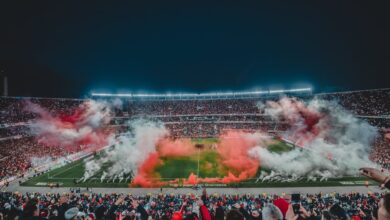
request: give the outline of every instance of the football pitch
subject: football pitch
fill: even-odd
[[[165,157],[161,158],[163,163],[155,168],[155,172],[157,173],[160,180],[168,182],[171,180],[188,178],[192,173],[202,178],[212,178],[225,176],[230,171],[220,163],[218,154],[210,148],[197,151],[199,153],[189,156],[185,156]],[[131,175],[126,176],[122,179],[102,178],[102,174],[110,168],[110,164],[106,164],[93,176],[85,181],[80,181],[84,175],[85,167],[85,161],[82,159],[68,164],[59,168],[53,169],[41,175],[29,179],[21,184],[23,186],[46,186],[52,184],[57,184],[63,187],[105,187],[110,188],[119,187],[117,188],[129,187],[132,179]],[[329,179],[325,181],[311,181],[304,179],[292,182],[283,181],[275,182],[268,182],[256,181],[262,169],[259,167],[255,176],[242,182],[226,184],[205,184],[209,187],[285,187],[328,186],[354,186],[366,184],[367,179],[363,177],[348,177]],[[293,147],[284,142],[279,140],[275,140],[267,147],[274,152],[282,152],[291,150]],[[217,138],[199,138],[191,140],[194,145],[211,146],[219,142]],[[163,187],[177,187],[177,185],[172,185],[168,184]],[[94,156],[99,158],[99,155]]]

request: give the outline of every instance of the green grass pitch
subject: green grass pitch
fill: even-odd
[[[219,163],[219,158],[217,153],[211,150],[204,150],[198,155],[194,155],[186,157],[170,157],[162,158],[163,162],[163,166],[158,166],[155,170],[163,180],[170,180],[180,178],[187,178],[192,173],[197,174],[198,170],[198,156],[199,158],[199,177],[222,177],[229,171]],[[129,179],[125,179],[121,181],[115,180],[105,179],[101,181],[101,176],[104,170],[109,169],[110,165],[106,163],[99,172],[91,178],[84,182],[75,183],[75,181],[83,177],[85,167],[84,160],[79,160],[48,172],[39,176],[30,179],[22,184],[24,186],[45,186],[51,183],[59,183],[60,186],[67,187],[129,187]],[[364,185],[367,179],[363,177],[350,177],[331,179],[322,182],[318,181],[315,182],[304,180],[293,182],[256,182],[256,175],[254,179],[250,179],[239,183],[235,183],[225,186],[240,187],[277,187],[322,186],[336,186],[359,185]],[[288,151],[293,147],[281,141],[276,140],[267,147],[274,152],[281,152]],[[212,144],[218,142],[217,138],[192,139],[193,144]],[[214,185],[214,187],[225,187],[222,185]],[[258,173],[262,170],[259,168]]]

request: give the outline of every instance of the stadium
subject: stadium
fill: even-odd
[[[33,189],[55,192],[62,189],[99,189],[104,192],[114,189],[142,189],[134,192],[145,193],[144,188],[152,188],[152,192],[162,192],[164,188],[186,192],[200,188],[214,189],[222,194],[241,187],[247,193],[249,188],[286,192],[290,188],[301,191],[317,187],[327,187],[321,190],[348,190],[352,187],[377,191],[375,181],[360,175],[358,169],[364,166],[376,166],[386,173],[389,166],[388,147],[389,107],[386,101],[390,94],[390,89],[382,89],[314,94],[309,87],[290,90],[194,94],[119,94],[91,93],[90,97],[83,99],[8,97],[1,97],[2,121],[1,136],[1,182],[3,190],[9,188],[20,191]],[[344,133],[339,138],[334,132]]]
[[[390,220],[390,86],[388,58],[390,32],[386,20],[390,20],[387,5],[380,2],[355,1],[351,2],[292,1],[288,2],[224,2],[158,1],[88,2],[82,1],[33,1],[23,3],[13,1],[0,3],[0,166],[0,220],[342,220]]]
[[[210,187],[239,187],[342,186],[375,184],[357,173],[358,167],[345,167],[341,170],[328,168],[327,166],[346,166],[341,160],[351,160],[347,163],[357,163],[362,167],[372,162],[383,169],[388,169],[387,132],[389,106],[381,105],[371,108],[376,103],[384,103],[390,93],[389,89],[313,94],[310,88],[288,90],[227,93],[181,94],[116,94],[92,93],[88,99],[2,98],[2,119],[7,121],[2,126],[2,150],[8,145],[18,146],[18,151],[4,152],[2,163],[2,182],[9,182],[22,175],[21,186],[44,186],[57,185],[65,187],[189,187],[200,184]],[[331,140],[326,136],[333,132],[341,132],[340,127],[363,133],[349,138],[354,149],[339,144],[348,133],[338,139]],[[285,156],[294,158],[284,162],[310,166],[306,171],[303,167],[287,168],[273,161]],[[335,117],[352,117],[348,123],[332,120],[331,127],[324,128],[330,116]],[[318,165],[319,161],[300,161],[300,157],[312,157],[318,154],[325,164]],[[311,145],[319,141],[328,142],[330,150],[321,150]],[[253,150],[265,150],[262,154],[270,154],[270,158],[254,155]],[[369,100],[370,103],[357,104],[352,100]],[[340,157],[332,155],[334,148],[339,148]],[[360,126],[357,131],[351,123]],[[340,108],[332,114],[332,109]],[[363,147],[358,146],[366,140]],[[365,145],[372,144],[372,148]]]

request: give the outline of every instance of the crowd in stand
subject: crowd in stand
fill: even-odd
[[[200,123],[174,123],[165,125],[169,130],[171,136],[178,137],[205,137],[203,138],[211,137],[215,137],[220,135],[227,131],[232,130],[238,130],[251,132],[260,131],[270,131],[274,129],[277,125],[274,123],[260,123],[262,122],[254,123],[204,123],[198,122]]]
[[[277,100],[279,97],[268,97],[269,98],[247,99],[204,100],[174,100],[152,101],[140,101],[124,100],[122,104],[122,109],[115,111],[117,116],[154,115],[166,116],[185,115],[235,114],[257,114],[261,113],[258,107],[259,101],[264,103],[269,100]],[[390,95],[390,89],[384,89],[382,90],[373,90],[354,92],[319,94],[315,96],[322,99],[337,100],[342,106],[358,115],[365,116],[390,116],[390,102],[387,100]],[[33,114],[26,111],[26,102],[37,103],[54,115],[59,114],[68,113],[81,104],[84,100],[76,99],[49,99],[27,98],[0,98],[0,122],[3,124],[21,122],[25,122],[35,117]],[[305,96],[301,99],[307,99],[312,98],[312,96]]]
[[[264,220],[323,219],[327,220],[344,219],[359,219],[363,220],[378,219],[378,206],[380,199],[384,197],[384,202],[390,203],[390,196],[382,193],[361,194],[357,193],[340,194],[336,193],[324,194],[320,193],[300,195],[300,200],[292,200],[291,195],[270,195],[266,194],[252,195],[207,195],[205,189],[200,197],[191,193],[186,195],[180,194],[150,194],[138,196],[119,194],[71,193],[64,194],[18,193],[0,193],[0,220],[34,219],[77,220],[100,220],[107,219],[120,220],[153,220],[157,219],[168,220],[245,220]],[[385,204],[386,210],[390,211],[390,204]],[[290,203],[299,204],[294,206]]]
[[[390,104],[389,100],[390,94],[390,89],[380,89],[378,90],[371,90],[351,92],[332,93],[320,95],[317,96],[324,99],[336,100],[343,106],[347,109],[351,110],[353,112],[357,115],[367,116],[371,116],[375,115],[376,116],[385,115],[390,116]]]
[[[69,149],[65,150],[64,148],[60,147],[49,147],[41,145],[36,142],[33,137],[26,137],[24,138],[11,139],[0,141],[0,181],[8,178],[14,176],[22,175],[28,170],[32,167],[33,163],[37,163],[41,160],[48,159],[54,160],[58,158],[74,152],[69,152]]]
[[[268,131],[284,131],[289,127],[282,123],[276,123],[269,118],[261,115],[261,111],[256,107],[259,101],[263,102],[268,99],[237,99],[215,100],[190,100],[184,101],[176,100],[154,101],[138,101],[124,100],[122,110],[115,109],[116,116],[120,116],[111,124],[120,125],[131,116],[149,116],[166,123],[166,127],[171,131],[172,136],[179,137],[209,137],[216,136],[229,129],[241,129],[251,131],[259,130]],[[64,155],[61,148],[47,148],[40,145],[28,135],[28,128],[25,123],[37,116],[26,110],[29,102],[38,104],[54,115],[70,113],[84,101],[76,99],[0,98],[0,180],[13,175],[21,173],[31,166],[29,158],[50,156],[54,158]],[[375,116],[364,119],[380,129],[390,129],[390,119],[386,119],[390,114],[390,103],[388,99],[390,95],[390,89],[327,94],[316,95],[324,99],[335,99],[348,109],[361,116]],[[376,142],[372,155],[372,159],[380,164],[386,169],[390,168],[389,154],[390,140],[381,137]]]
[[[279,97],[266,97],[268,98],[248,99],[237,99],[215,100],[185,100],[181,101],[175,100],[153,101],[132,101],[124,102],[125,111],[130,115],[194,115],[217,114],[247,114],[262,113],[257,106],[260,100],[263,103],[269,100],[277,100]],[[352,92],[331,93],[315,95],[320,99],[335,100],[340,104],[357,115],[368,116],[377,116],[390,115],[390,102],[387,100],[390,95],[390,89],[382,89],[380,90],[372,90]],[[302,99],[309,99],[313,96],[303,96]]]
[[[63,113],[67,113],[71,112],[78,106],[83,102],[83,100],[73,99],[60,99],[22,98],[0,98],[0,127],[4,127],[6,125],[14,123],[27,122],[27,121],[35,118],[37,116],[29,111],[28,112],[30,102],[41,106],[47,110],[52,114],[55,115]]]
[[[15,126],[10,126],[6,128],[0,128],[0,138],[6,138],[20,135],[21,136],[26,136],[27,133],[28,135],[29,130],[27,126],[23,125],[19,125]]]
[[[260,112],[256,105],[257,100],[249,99],[232,99],[228,100],[196,100],[174,101],[130,101],[126,103],[125,107],[128,111],[130,115],[193,115],[216,114],[235,114],[258,113]]]
[[[375,162],[382,166],[381,167],[385,169],[390,170],[390,140],[385,140],[382,138],[378,138],[375,142],[374,146],[375,146],[374,150],[371,153],[370,158]]]

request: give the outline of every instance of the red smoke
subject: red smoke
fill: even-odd
[[[196,153],[196,150],[191,142],[191,140],[187,138],[188,139],[178,139],[174,140],[170,139],[163,139],[159,141],[157,145],[158,149],[159,155],[163,157],[172,156],[188,156],[192,155]]]
[[[281,121],[287,122],[291,129],[289,131],[286,138],[293,142],[299,146],[304,146],[312,141],[321,134],[321,132],[328,128],[327,120],[323,120],[327,116],[316,109],[306,105],[305,103],[294,98],[289,98],[285,97],[276,102],[272,101],[267,102],[268,110],[268,114],[275,116]]]
[[[73,113],[69,114],[67,114],[63,113],[58,116],[60,122],[65,124],[66,123],[70,125],[74,125],[80,122],[85,120],[82,120],[88,116],[86,114],[88,105],[86,103],[82,103],[79,107],[75,109]]]
[[[26,111],[34,113],[38,115],[36,119],[30,122],[31,131],[40,143],[52,147],[62,146],[69,150],[79,149],[83,145],[90,149],[94,149],[108,145],[109,138],[113,133],[108,127],[111,116],[109,109],[105,104],[89,100],[82,103],[70,113],[56,113],[59,115],[54,115],[49,111],[36,104],[30,102],[26,103]],[[241,181],[255,176],[259,165],[258,160],[248,157],[248,151],[257,144],[255,140],[250,134],[239,131],[231,131],[219,137],[219,142],[215,151],[218,153],[221,164],[227,169],[226,176],[219,178],[198,178],[195,174],[190,174],[187,180],[184,180],[183,184],[210,183],[228,183]],[[167,182],[162,182],[161,178],[155,169],[163,163],[162,157],[179,156],[188,156],[195,155],[198,151],[191,139],[176,139],[164,138],[159,140],[156,147],[156,151],[148,155],[147,159],[138,167],[137,174],[131,185],[145,187],[157,187],[169,183],[178,183],[179,179]]]
[[[161,156],[157,153],[151,153],[149,156],[138,169],[138,172],[133,181],[131,185],[132,186],[140,186],[146,188],[155,187],[159,186],[164,185],[164,183],[160,181],[159,177],[154,171],[155,168],[162,163],[162,162],[159,157]]]
[[[100,103],[92,101],[85,101],[78,106],[72,113],[59,113],[59,115],[54,115],[49,111],[34,103],[26,102],[25,111],[28,111],[37,114],[37,118],[29,123],[30,129],[32,133],[37,139],[38,143],[51,147],[64,147],[69,150],[77,149],[82,146],[89,149],[96,149],[107,145],[108,139],[112,132],[104,125],[107,125],[110,119],[110,115],[109,108]]]
[[[252,138],[246,133],[238,131],[230,131],[220,137],[220,142],[218,146],[217,151],[221,158],[224,165],[229,168],[229,174],[222,179],[224,183],[230,182],[234,182],[253,177],[256,173],[259,166],[260,165],[258,160],[248,156],[248,151],[257,144],[256,139]]]
[[[216,151],[220,157],[222,163],[228,170],[226,176],[219,178],[198,178],[195,174],[191,173],[188,178],[182,183],[186,184],[209,183],[226,183],[239,182],[255,176],[258,168],[259,168],[259,162],[257,159],[249,157],[248,151],[257,144],[257,140],[249,134],[239,131],[231,131],[219,137],[221,143],[219,143]],[[151,187],[157,187],[169,183],[171,184],[180,182],[178,179],[167,182],[159,181],[159,176],[155,171],[156,167],[162,164],[161,157],[174,156],[189,156],[195,154],[197,150],[194,145],[189,139],[183,139],[173,140],[168,138],[159,141],[156,153],[150,154],[147,160],[145,160],[138,170],[138,174],[133,181],[132,186]]]
[[[187,179],[182,183],[187,184],[210,183],[222,183],[226,184],[234,182],[240,182],[255,176],[260,165],[259,160],[248,156],[248,151],[257,145],[259,140],[262,141],[262,137],[256,137],[255,135],[241,131],[230,131],[218,137],[220,141],[216,150],[220,158],[221,162],[228,170],[227,174],[223,177],[207,178],[198,178],[195,174],[191,173]],[[287,122],[290,127],[287,138],[300,146],[304,146],[311,142],[329,128],[329,126],[326,114],[321,113],[315,108],[308,106],[304,103],[295,99],[283,98],[277,102],[268,102],[267,104],[270,110],[270,114],[277,117],[279,120]],[[160,157],[173,156],[188,156],[196,153],[196,149],[189,139],[180,139],[174,141],[170,139],[164,139],[159,142],[157,157],[153,157],[156,161],[152,161],[144,162],[158,165],[157,160],[161,162]],[[152,182],[148,181],[147,175],[153,175],[154,170],[151,165],[149,172],[146,176],[144,171],[139,179],[145,182],[137,181],[140,186],[147,187],[165,185],[167,182],[156,181]],[[180,180],[173,180],[168,183],[178,183]],[[331,158],[333,155],[327,155]]]

